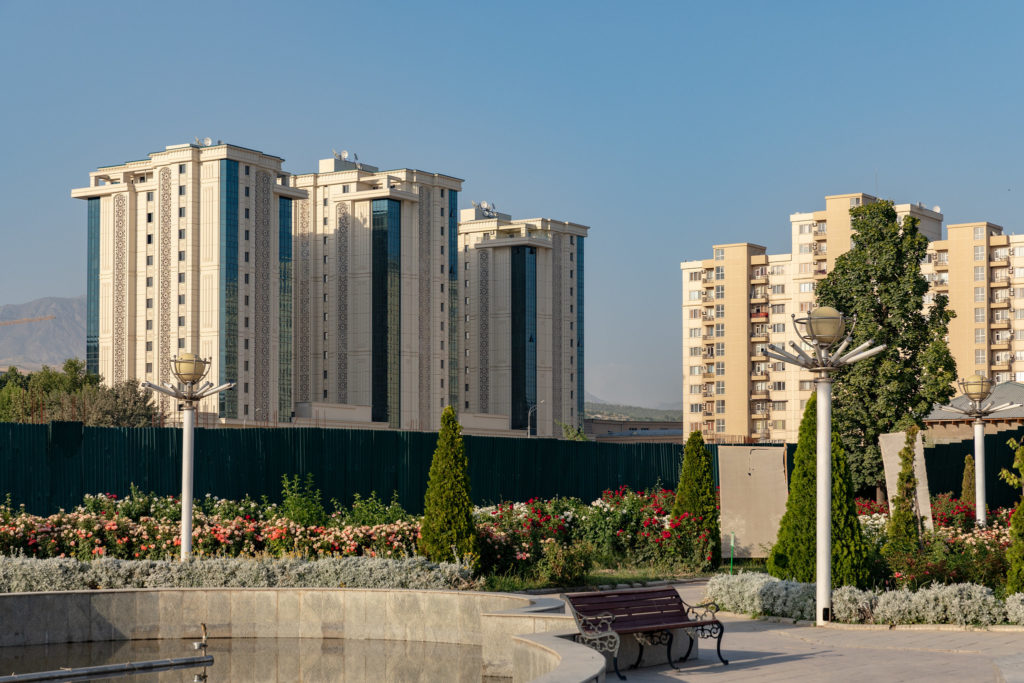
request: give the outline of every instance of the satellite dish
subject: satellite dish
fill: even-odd
[[[482,203],[481,201],[480,207],[485,210],[489,210],[490,209],[490,205],[487,201],[483,201]]]
[[[349,156],[349,151],[347,150],[342,150],[341,155],[341,159],[343,160],[347,160]]]
[[[480,205],[479,203],[475,201],[471,201],[472,206],[475,207],[480,207]]]
[[[939,205],[935,205],[932,210],[936,213],[941,213],[941,208]]]
[[[207,147],[212,145],[212,141],[210,137],[205,137],[203,141],[204,146],[208,146]]]

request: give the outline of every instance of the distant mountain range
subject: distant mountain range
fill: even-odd
[[[86,296],[73,298],[44,298],[20,304],[0,305],[0,322],[53,315],[54,319],[10,325],[0,325],[0,372],[13,365],[24,371],[39,370],[43,364],[59,368],[67,358],[85,358],[86,316]]]
[[[663,410],[634,406],[586,402],[584,408],[584,414],[585,418],[624,420],[653,421],[669,421],[682,423],[682,410]]]

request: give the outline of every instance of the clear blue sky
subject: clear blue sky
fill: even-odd
[[[941,205],[948,223],[986,219],[1017,230],[1024,212],[1022,173],[1022,6],[1011,3],[889,3],[516,2],[512,3],[381,2],[109,3],[0,1],[0,125],[5,135],[0,164],[0,305],[47,296],[73,296],[85,292],[85,204],[67,196],[93,169],[207,135],[284,157],[287,171],[308,172],[334,148],[355,150],[362,160],[383,167],[414,167],[466,178],[461,201],[487,200],[517,217],[545,216],[591,225],[586,267],[586,390],[607,400],[647,405],[680,402],[680,260],[708,257],[715,242],[756,241],[775,251],[788,250],[788,214],[823,207],[824,194],[876,190],[882,197]]]

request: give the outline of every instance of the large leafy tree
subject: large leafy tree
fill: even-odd
[[[817,287],[817,304],[831,306],[856,319],[851,348],[869,339],[887,346],[886,351],[836,372],[833,419],[848,454],[854,487],[859,490],[885,486],[878,436],[912,424],[919,425],[934,405],[953,397],[956,366],[945,340],[949,321],[953,316],[946,295],[937,295],[930,309],[925,310],[924,297],[929,287],[919,267],[927,252],[927,239],[917,230],[918,220],[908,215],[900,222],[891,201],[882,201],[850,209],[854,241],[852,248],[837,258],[834,269]]]

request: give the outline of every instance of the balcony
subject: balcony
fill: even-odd
[[[1002,276],[993,279],[989,285],[993,288],[1004,288],[1009,286],[1010,282],[1010,278],[1007,276]]]
[[[1002,371],[1005,372],[1010,370],[1009,360],[995,360],[991,366],[991,370],[993,373]]]
[[[749,303],[754,304],[766,304],[768,300],[767,299],[767,295],[764,293],[760,293],[758,294],[752,294]]]
[[[716,377],[714,370],[704,370],[706,371],[702,374],[702,378],[706,380],[712,380]]]
[[[931,283],[931,285],[938,290],[944,291],[948,290],[949,284],[948,280],[936,280]]]
[[[767,400],[769,396],[769,393],[767,389],[756,389],[751,392],[750,397],[752,399],[758,399]]]
[[[1002,319],[993,319],[990,325],[992,329],[997,330],[1002,330],[1009,329],[1010,322],[1008,318],[1004,318]]]
[[[948,271],[948,260],[936,260],[933,262],[933,266],[936,271]]]
[[[756,420],[766,420],[768,417],[768,413],[762,409],[762,412],[751,412],[751,419]]]
[[[812,273],[815,278],[823,278],[827,276],[828,272],[826,268],[816,268]]]
[[[813,231],[813,236],[814,240],[818,241],[822,241],[827,239],[827,230],[819,228]]]
[[[1000,267],[1005,267],[1009,265],[1009,259],[1008,255],[1003,255],[999,256],[993,255],[990,259],[989,266],[993,268]]]
[[[990,304],[992,309],[1004,309],[1009,307],[1010,300],[1009,296],[997,299],[993,299]]]
[[[767,369],[760,371],[756,370],[752,371],[751,376],[751,381],[768,381],[768,373]]]
[[[763,311],[757,312],[752,311],[750,314],[750,318],[755,321],[759,321],[768,318],[769,314],[767,311]]]
[[[991,349],[995,351],[1005,351],[1009,349],[1010,339],[1008,338],[995,338],[991,343]]]
[[[767,275],[763,274],[751,276],[750,285],[767,285],[768,281]]]
[[[753,332],[750,341],[756,343],[764,343],[768,341],[768,337],[767,332]]]

